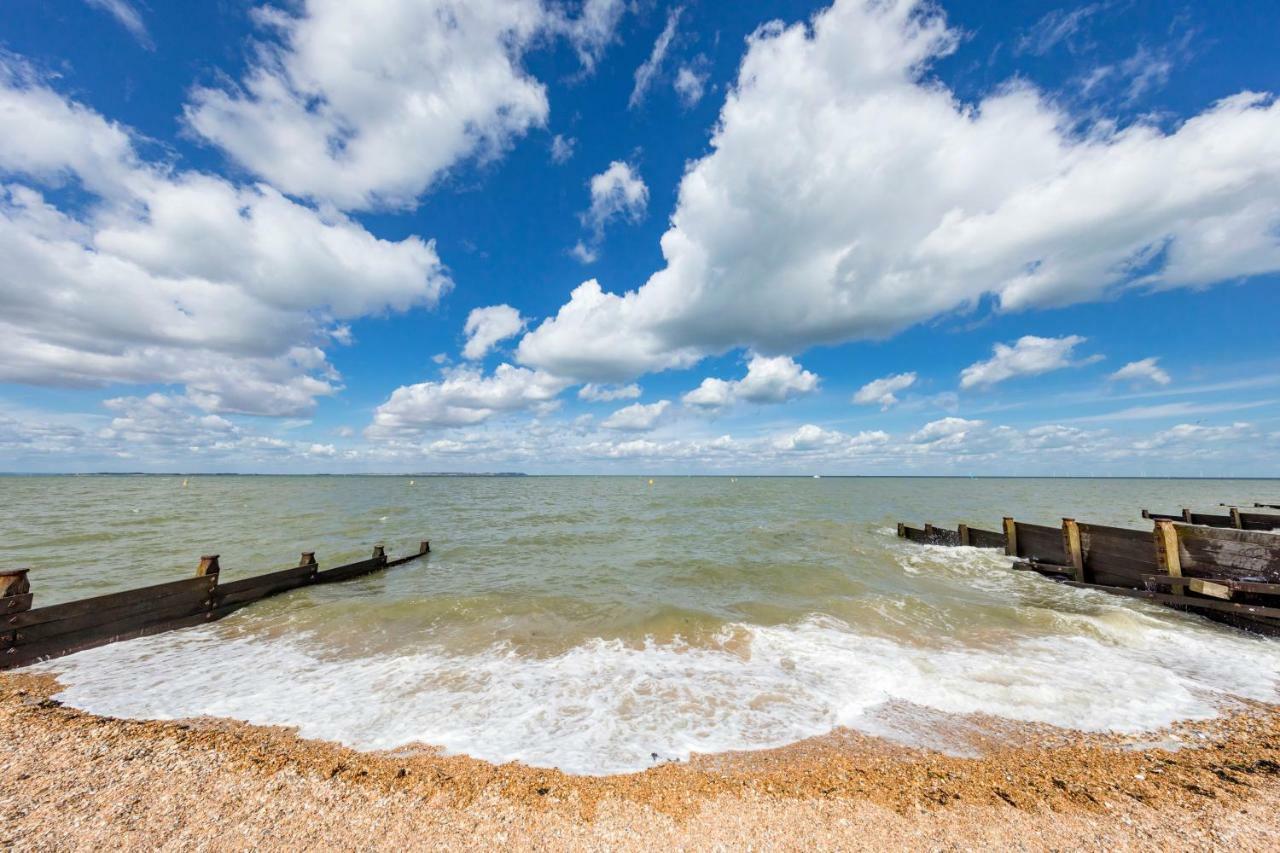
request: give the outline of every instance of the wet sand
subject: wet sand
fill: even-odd
[[[296,736],[293,731],[215,719],[157,722],[108,719],[63,706],[49,698],[58,688],[51,676],[0,675],[0,846],[27,849],[455,848],[568,849],[975,849],[1280,849],[1280,708],[1248,704],[1221,718],[1138,739],[1090,736],[1047,727],[1010,725],[978,718],[935,722],[951,739],[962,738],[976,757],[956,757],[845,731],[775,750],[698,757],[631,775],[588,777],[438,754],[427,748],[370,754]],[[1175,751],[1148,746],[1153,742],[1188,745]]]

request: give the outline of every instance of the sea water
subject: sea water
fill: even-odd
[[[99,714],[160,719],[208,715],[299,727],[300,734],[373,750],[428,745],[497,762],[516,760],[578,773],[627,772],[691,754],[778,746],[843,727],[910,739],[911,726],[885,725],[885,710],[989,715],[1093,731],[1138,732],[1216,714],[1234,697],[1277,701],[1280,644],[1149,603],[1063,585],[1011,568],[1000,551],[913,545],[895,537],[896,521],[999,528],[1002,515],[1055,526],[1062,517],[1147,530],[1139,511],[1280,501],[1280,481],[1026,479],[635,477],[452,478],[444,477],[4,477],[0,567],[30,566],[37,606],[192,575],[201,554],[220,553],[225,580],[294,565],[300,551],[315,550],[322,567],[367,557],[376,541],[395,557],[430,539],[431,557],[349,582],[303,589],[251,606],[219,622],[90,650],[41,665],[66,685],[61,700]]]

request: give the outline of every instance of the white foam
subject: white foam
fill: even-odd
[[[679,643],[632,648],[598,638],[551,658],[527,657],[503,645],[470,656],[423,650],[373,658],[338,660],[308,648],[304,640],[234,636],[210,626],[103,647],[46,664],[68,686],[60,698],[75,706],[107,715],[165,719],[208,714],[267,724],[297,725],[303,737],[330,739],[361,749],[388,749],[421,742],[497,762],[516,760],[578,773],[613,773],[642,769],[659,759],[684,758],[691,753],[770,747],[829,731],[838,724],[873,731],[872,712],[887,701],[906,701],[948,713],[981,712],[1090,730],[1139,731],[1216,713],[1216,701],[1227,694],[1275,701],[1280,673],[1280,644],[1198,625],[1194,620],[1152,616],[1120,606],[1066,616],[1061,635],[1007,639],[993,649],[946,643],[916,646],[859,634],[841,621],[819,616],[788,627],[730,626],[722,648],[691,648]],[[746,650],[727,641],[734,632],[750,636]]]

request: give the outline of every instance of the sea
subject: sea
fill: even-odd
[[[430,557],[349,582],[301,589],[248,607],[216,623],[110,645],[37,665],[60,679],[67,704],[114,717],[169,719],[206,715],[297,727],[300,734],[370,751],[430,747],[496,762],[516,761],[582,774],[625,773],[702,753],[777,747],[844,728],[938,748],[938,715],[981,715],[1088,731],[1137,734],[1219,714],[1238,698],[1280,702],[1280,640],[1263,638],[1142,601],[1066,586],[1017,570],[1001,551],[916,545],[895,537],[896,522],[1000,529],[1002,516],[1056,526],[1062,518],[1149,530],[1140,513],[1280,501],[1280,480],[584,476],[148,476],[0,477],[0,567],[29,567],[36,606],[192,576],[203,554],[219,554],[224,581],[295,565],[301,551],[315,551],[323,568],[367,557],[378,542],[394,557],[430,540]]]

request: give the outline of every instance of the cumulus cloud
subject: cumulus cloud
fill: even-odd
[[[549,110],[545,87],[521,69],[521,55],[549,24],[547,12],[538,0],[380,0],[359,4],[338,0],[307,0],[294,11],[262,6],[253,13],[266,37],[239,83],[195,88],[185,114],[190,126],[250,171],[290,194],[325,201],[344,209],[409,206],[449,168],[466,157],[493,157],[526,131],[545,122]]]
[[[816,344],[887,335],[944,313],[972,309],[989,293],[1000,311],[1014,311],[1098,299],[1119,289],[1200,286],[1280,270],[1280,106],[1271,96],[1246,92],[1226,98],[1167,130],[1151,122],[1087,121],[1018,79],[975,102],[958,98],[930,73],[930,64],[956,50],[961,40],[934,4],[901,1],[839,0],[807,24],[762,26],[751,38],[736,81],[723,105],[708,155],[687,168],[661,249],[666,263],[636,290],[618,296],[589,281],[575,290],[567,304],[523,339],[518,356],[527,364],[559,372],[578,370],[597,380],[627,381],[643,372],[684,366],[699,356],[747,346],[766,353],[797,352]]]
[[[381,240],[341,213],[318,211],[295,202],[266,185],[238,186],[221,178],[144,161],[136,151],[131,131],[58,94],[17,60],[0,61],[0,174],[10,179],[0,189],[0,339],[0,380],[41,384],[182,383],[190,397],[213,410],[287,415],[309,409],[316,398],[338,390],[338,378],[320,346],[349,340],[349,330],[339,321],[382,311],[434,305],[451,284],[432,243],[413,236],[399,241]],[[67,184],[83,190],[84,200],[73,213],[62,206]]]
[[[1032,376],[1063,368],[1082,365],[1098,360],[1101,356],[1094,356],[1080,361],[1072,361],[1073,349],[1086,340],[1083,336],[1072,335],[1055,338],[1047,338],[1029,335],[1019,338],[1012,346],[998,342],[993,348],[994,354],[990,359],[972,364],[961,371],[961,389],[988,386],[1019,376]]]
[[[466,426],[478,424],[500,414],[538,408],[552,402],[569,383],[552,375],[503,363],[489,377],[476,369],[464,367],[446,371],[443,380],[398,387],[375,411],[373,421],[366,433],[371,439],[414,433],[433,428]]]
[[[601,426],[606,429],[625,431],[648,431],[654,429],[670,405],[670,401],[662,400],[651,404],[644,404],[636,403],[618,410],[601,422]]]
[[[828,430],[813,424],[804,424],[793,432],[778,436],[772,440],[773,447],[785,451],[807,451],[840,449],[847,451],[873,447],[883,445],[891,439],[887,432],[879,431],[863,431],[853,436],[836,430]]]
[[[929,443],[941,440],[955,440],[960,439],[973,430],[983,426],[986,422],[982,420],[966,419],[958,417],[946,417],[928,423],[909,437],[909,441],[917,443]]]
[[[641,396],[642,390],[639,385],[634,383],[620,386],[604,385],[593,383],[587,383],[581,387],[578,393],[580,399],[590,402],[606,402],[627,399],[635,399]]]
[[[853,395],[852,402],[856,404],[879,404],[883,410],[887,410],[898,402],[897,393],[910,387],[916,382],[917,376],[915,372],[905,372],[876,379],[864,385]]]
[[[606,170],[593,176],[589,182],[591,205],[583,219],[598,235],[611,220],[621,218],[634,222],[642,218],[646,212],[649,195],[648,187],[630,164],[622,161],[613,161]]]
[[[472,360],[481,359],[499,342],[519,334],[524,328],[526,322],[515,308],[504,304],[471,310],[464,327],[467,340],[463,350],[463,357]]]
[[[1110,379],[1114,381],[1128,381],[1136,383],[1150,382],[1160,385],[1167,385],[1171,382],[1171,378],[1167,371],[1158,366],[1158,357],[1149,357],[1140,360],[1128,363],[1110,375]]]
[[[780,403],[796,396],[814,391],[820,382],[817,375],[804,369],[788,356],[769,357],[753,354],[748,364],[747,374],[741,379],[729,381],[709,377],[697,388],[685,394],[681,400],[687,405],[711,409],[724,407],[739,401],[758,403]]]
[[[675,34],[678,23],[683,11],[682,6],[669,11],[666,24],[656,40],[649,56],[643,64],[636,69],[634,76],[634,86],[628,102],[628,109],[634,109],[642,103],[655,78],[660,71]]]
[[[593,176],[589,182],[591,205],[581,217],[583,224],[590,229],[590,236],[584,241],[580,240],[571,250],[571,254],[584,264],[594,262],[598,256],[606,225],[618,218],[637,223],[646,212],[649,195],[648,187],[629,163],[614,160],[607,169]]]

